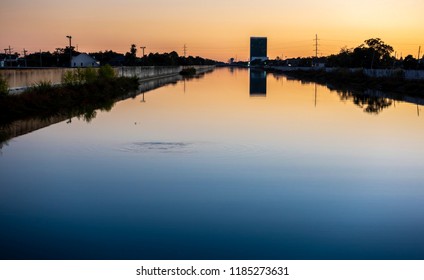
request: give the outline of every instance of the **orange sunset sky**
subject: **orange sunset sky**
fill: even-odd
[[[249,36],[268,36],[268,54],[269,58],[282,57],[312,56],[314,52],[314,36],[318,34],[320,55],[338,53],[341,47],[356,47],[366,39],[378,37],[395,49],[397,56],[411,54],[416,58],[420,44],[424,49],[424,0],[360,0],[352,1],[330,0],[315,1],[305,0],[263,0],[259,1],[239,0],[87,0],[62,1],[52,0],[2,0],[0,11],[0,52],[10,45],[14,52],[22,53],[24,48],[30,52],[53,51],[57,47],[65,47],[69,42],[65,35],[73,36],[72,43],[81,52],[89,52],[111,50],[124,53],[128,51],[132,43],[141,46],[146,46],[146,53],[176,51],[182,56],[184,43],[187,45],[187,54],[225,61],[232,57],[242,60],[247,60],[249,55]],[[140,48],[137,55],[141,55]]]

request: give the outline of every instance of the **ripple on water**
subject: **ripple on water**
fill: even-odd
[[[125,144],[118,148],[118,151],[137,154],[140,153],[158,153],[181,154],[191,154],[195,153],[204,156],[221,159],[236,158],[265,158],[286,157],[286,151],[265,145],[244,143],[240,144],[205,142],[174,142],[152,141],[145,142],[141,141],[139,142],[134,142]]]
[[[149,142],[135,142],[126,144],[118,149],[123,152],[134,153],[146,153],[150,152],[157,153],[189,153],[193,152],[193,143],[185,142],[160,142],[153,141]]]

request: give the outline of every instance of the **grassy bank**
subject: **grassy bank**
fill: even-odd
[[[109,67],[104,67],[96,71],[93,69],[79,69],[75,72],[71,72],[63,77],[63,84],[59,86],[54,86],[47,82],[41,82],[18,95],[12,95],[4,93],[0,95],[0,124],[4,125],[16,120],[32,118],[44,118],[55,115],[66,115],[70,117],[84,115],[89,118],[91,113],[92,115],[96,109],[110,109],[118,98],[125,96],[131,91],[137,90],[138,86],[138,78],[115,77],[113,69]]]
[[[362,71],[352,72],[345,69],[340,69],[332,72],[327,72],[322,70],[312,71],[305,71],[297,70],[299,71],[282,72],[286,75],[293,78],[317,83],[325,85],[330,85],[335,88],[346,88],[356,90],[361,90],[361,91],[369,89],[384,91],[401,94],[406,94],[412,96],[417,96],[424,97],[424,81],[418,80],[405,80],[402,75],[392,77],[376,78],[365,76]]]

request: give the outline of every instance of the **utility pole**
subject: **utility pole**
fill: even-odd
[[[10,44],[8,48],[9,54],[9,64],[11,61],[12,50],[13,50],[10,46]]]
[[[40,56],[40,67],[42,67],[42,52],[40,48],[40,54],[39,52]]]
[[[419,64],[421,59],[420,58],[421,50],[421,46],[419,46],[418,53],[418,58],[417,56],[418,62]]]
[[[72,43],[71,45],[72,36],[68,35],[66,36],[69,40],[69,48],[70,56],[70,60],[69,64],[71,68],[72,66]]]
[[[8,49],[6,48],[4,49],[5,53],[5,65],[3,66],[7,67],[7,53]]]
[[[24,55],[25,67],[27,67],[27,61],[26,57],[27,51],[24,47],[23,51]]]
[[[142,54],[143,56],[141,57],[144,57],[145,53],[146,46],[143,46],[139,48],[143,49],[142,50]]]
[[[187,48],[185,43],[183,47],[184,53],[184,57],[186,57]]]

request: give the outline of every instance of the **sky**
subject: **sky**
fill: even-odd
[[[137,44],[139,57],[143,51],[138,47],[145,46],[145,53],[159,53],[175,51],[182,55],[185,44],[187,49],[187,55],[199,56],[224,61],[232,57],[238,60],[247,60],[249,56],[249,37],[254,36],[264,36],[268,38],[268,54],[270,58],[282,57],[286,58],[313,56],[315,51],[314,40],[318,35],[318,55],[328,55],[339,52],[342,47],[354,48],[370,38],[380,38],[386,43],[394,47],[398,57],[411,54],[416,58],[420,44],[424,54],[424,0],[358,0],[354,1],[330,0],[263,0],[259,1],[243,0],[82,0],[67,1],[47,0],[2,0],[0,6],[0,52],[11,46],[14,52],[22,53],[24,48],[30,52],[51,51],[58,47],[64,47],[70,43],[66,35],[72,35],[72,45],[78,47],[79,52],[90,52],[112,50],[123,53],[128,52],[131,44]]]

